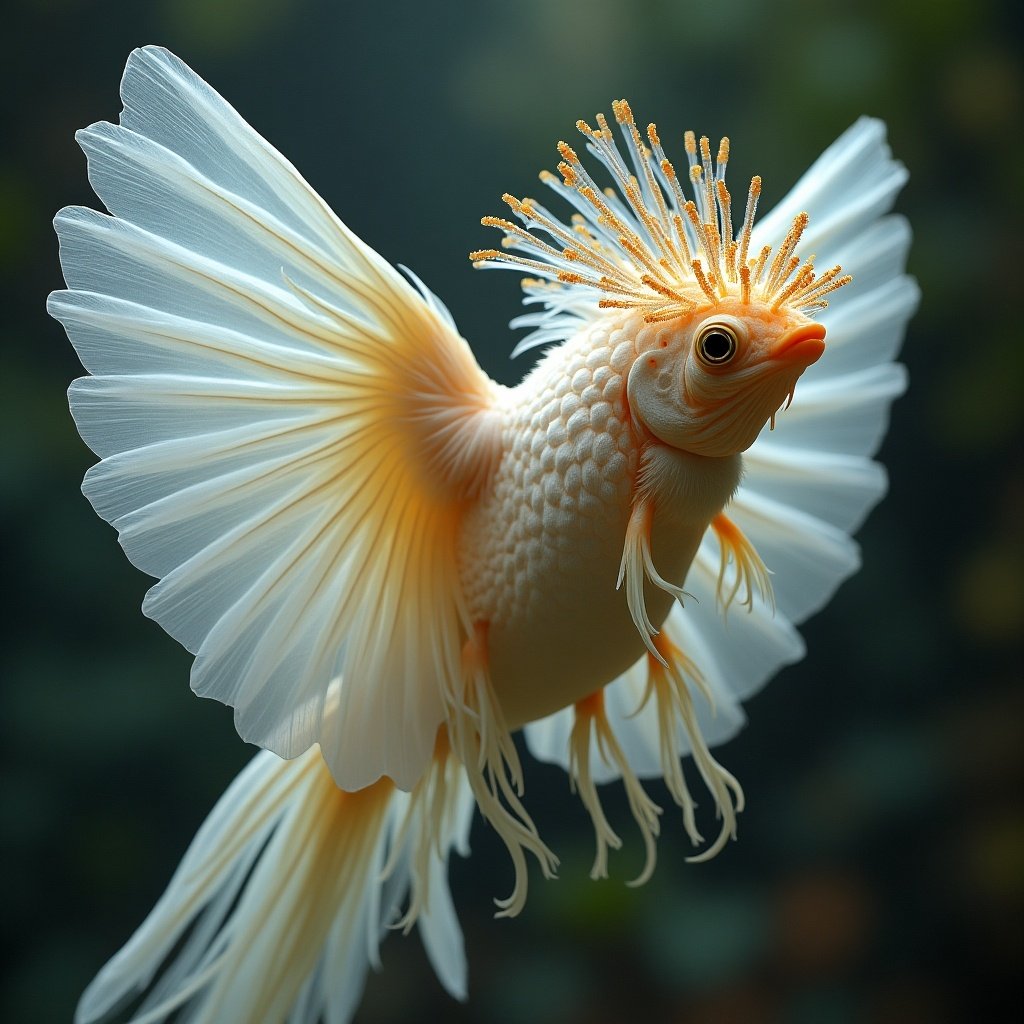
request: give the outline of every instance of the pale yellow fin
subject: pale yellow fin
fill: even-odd
[[[595,860],[591,872],[591,879],[607,878],[608,848],[618,850],[623,843],[606,818],[594,779],[592,760],[595,751],[604,764],[614,768],[621,776],[632,816],[641,833],[645,848],[645,862],[640,874],[630,882],[631,887],[643,885],[652,876],[656,862],[656,840],[659,833],[659,817],[661,810],[646,793],[614,733],[605,708],[603,689],[575,703],[573,725],[569,740],[569,770],[571,786],[578,793],[593,822],[596,844]]]
[[[647,611],[644,593],[645,580],[669,594],[681,603],[688,596],[682,588],[664,579],[658,572],[654,564],[651,549],[651,538],[654,516],[654,500],[641,491],[635,497],[627,526],[617,582],[617,588],[624,584],[628,608],[633,621],[651,656],[660,661],[662,657],[654,640],[659,631],[652,622]]]
[[[486,484],[501,454],[500,389],[483,374],[441,303],[423,287],[409,281],[352,233],[288,163],[187,67],[164,51],[148,48],[132,55],[122,87],[126,108],[122,125],[96,125],[81,134],[93,180],[112,216],[74,207],[57,220],[69,290],[52,301],[94,376],[75,382],[70,399],[80,431],[100,458],[83,487],[100,514],[117,527],[131,561],[158,579],[143,608],[196,656],[191,682],[196,692],[231,705],[242,738],[291,758],[318,742],[338,784],[355,791],[385,775],[410,790],[428,764],[468,627],[462,610],[453,544],[463,507]],[[325,720],[328,686],[341,678],[337,717]]]
[[[720,513],[710,523],[719,545],[720,561],[716,587],[716,599],[719,607],[725,615],[736,599],[750,611],[757,596],[774,610],[774,595],[769,570],[754,547],[737,525],[725,513]],[[726,582],[732,565],[731,583]]]
[[[339,344],[353,364],[339,379],[338,426],[346,441],[335,446],[336,458],[321,483],[333,492],[330,553],[333,570],[346,578],[347,587],[335,605],[327,647],[346,651],[336,728],[319,738],[325,757],[342,787],[358,787],[386,774],[404,788],[413,785],[428,762],[438,726],[447,715],[445,695],[461,672],[460,651],[468,630],[456,568],[455,538],[466,500],[476,495],[489,479],[501,454],[501,415],[495,402],[498,389],[478,367],[467,344],[439,312],[393,273],[377,270],[362,297],[376,320],[357,320],[344,310],[293,285],[312,307],[335,322]]]
[[[509,897],[496,900],[499,917],[518,915],[525,905],[528,886],[526,851],[536,857],[546,878],[553,878],[559,861],[542,840],[532,819],[522,803],[523,787],[522,769],[516,748],[490,680],[486,623],[476,623],[462,650],[462,673],[452,677],[453,684],[446,693],[445,707],[452,750],[463,766],[467,780],[481,812],[506,845],[514,867],[514,885]]]
[[[658,744],[663,776],[670,793],[683,812],[684,826],[694,846],[704,841],[696,826],[695,806],[681,766],[680,725],[686,738],[695,764],[714,802],[717,816],[721,822],[719,834],[706,850],[687,859],[692,862],[708,861],[719,853],[729,839],[736,836],[736,816],[744,807],[743,791],[737,780],[711,754],[698,722],[692,689],[696,689],[714,710],[713,695],[698,667],[671,639],[667,628],[654,639],[660,657],[647,656],[647,684],[637,714],[653,698],[658,719]]]

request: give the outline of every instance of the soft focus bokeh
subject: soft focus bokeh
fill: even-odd
[[[854,5],[739,0],[475,0],[351,4],[342,0],[9,0],[4,19],[0,239],[3,292],[0,435],[5,594],[0,755],[3,950],[0,1021],[68,1022],[80,990],[152,907],[199,822],[250,753],[235,736],[229,711],[189,693],[189,656],[138,610],[148,580],[131,567],[77,488],[92,457],[76,435],[63,393],[79,367],[60,327],[44,315],[45,293],[62,285],[50,217],[65,203],[95,205],[72,131],[97,119],[117,120],[120,71],[132,46],[159,41],[181,55],[292,160],[357,233],[391,260],[408,264],[446,301],[489,372],[512,383],[525,368],[508,361],[519,291],[514,275],[474,274],[465,253],[495,240],[477,219],[501,211],[500,193],[537,194],[536,172],[555,163],[554,143],[620,95],[677,151],[683,128],[733,138],[732,178],[764,175],[766,210],[830,141],[862,112],[886,119],[893,148],[913,174],[898,206],[915,225],[910,266],[925,296],[904,348],[912,390],[896,404],[884,458],[892,491],[861,532],[865,567],[804,630],[810,653],[748,704],[750,724],[721,754],[748,790],[739,839],[711,864],[691,867],[677,814],[666,810],[657,875],[644,890],[625,888],[643,854],[619,792],[605,795],[626,842],[607,883],[590,883],[591,825],[560,771],[533,765],[527,779],[529,806],[564,864],[558,883],[535,878],[527,911],[516,921],[492,921],[491,896],[506,894],[511,868],[493,835],[476,826],[472,860],[454,863],[454,891],[470,949],[471,1002],[452,1003],[433,978],[417,939],[390,936],[357,1020],[363,1024],[432,1021],[550,1024],[747,1022],[920,1024],[1021,1020],[1024,878],[1021,663],[1024,485],[1021,470],[1024,346],[1020,322],[1023,67],[1010,9],[984,0],[882,0]]]

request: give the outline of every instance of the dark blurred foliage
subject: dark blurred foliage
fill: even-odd
[[[49,218],[64,203],[94,204],[73,129],[118,114],[117,81],[130,47],[159,41],[182,55],[303,171],[352,228],[391,260],[410,264],[446,301],[489,372],[510,383],[523,371],[506,359],[519,294],[512,275],[473,275],[465,252],[493,240],[476,221],[500,210],[501,191],[536,193],[535,172],[555,162],[553,143],[622,94],[670,140],[686,128],[734,138],[734,175],[763,174],[769,204],[858,113],[881,115],[913,177],[898,204],[916,229],[911,264],[925,295],[904,349],[912,390],[896,404],[883,458],[891,472],[892,492],[861,533],[865,567],[805,629],[810,654],[749,703],[750,725],[722,754],[749,792],[740,839],[710,865],[686,866],[683,830],[667,814],[656,878],[643,890],[623,887],[641,857],[621,796],[606,794],[628,841],[608,883],[589,882],[590,825],[559,771],[534,765],[527,778],[531,810],[564,863],[558,883],[535,881],[526,913],[517,921],[491,921],[491,896],[505,894],[510,869],[492,834],[477,826],[472,860],[454,863],[454,886],[471,956],[471,1002],[458,1006],[441,992],[415,939],[390,938],[357,1020],[565,1024],[750,1022],[905,1023],[1021,1020],[1024,878],[1021,660],[1024,493],[1020,455],[1024,350],[1020,326],[1022,95],[1020,44],[1009,9],[984,0],[917,0],[840,5],[746,0],[473,0],[448,4],[214,0],[9,0],[5,12],[0,238],[3,290],[2,502],[6,609],[0,732],[4,940],[0,1020],[67,1021],[80,990],[151,908],[198,823],[250,753],[235,737],[229,712],[188,692],[189,657],[138,611],[147,580],[130,567],[76,488],[92,458],[75,433],[62,392],[79,370],[61,329],[43,315],[44,295],[62,282]]]

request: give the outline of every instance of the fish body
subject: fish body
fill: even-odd
[[[510,724],[523,724],[591,693],[595,679],[610,680],[640,654],[623,595],[614,587],[639,455],[629,429],[625,401],[625,373],[631,360],[631,344],[623,339],[616,346],[614,324],[600,324],[547,355],[525,381],[509,394],[503,440],[504,453],[488,491],[467,513],[460,545],[461,579],[474,620],[489,622],[488,638],[492,679]],[[608,587],[594,587],[602,579]]]
[[[450,852],[465,853],[474,806],[508,847],[514,881],[498,915],[522,911],[532,862],[549,878],[559,863],[529,815],[516,730],[534,756],[563,766],[594,824],[596,879],[622,841],[602,811],[599,784],[619,780],[647,855],[637,884],[653,873],[662,815],[641,780],[662,777],[699,861],[717,855],[735,834],[744,791],[711,751],[743,725],[742,701],[804,650],[794,625],[819,608],[859,563],[851,533],[885,490],[884,471],[871,460],[906,376],[893,361],[918,293],[903,271],[910,229],[888,211],[907,175],[890,156],[881,123],[863,119],[834,144],[770,215],[755,223],[761,179],[752,178],[742,213],[724,182],[731,146],[685,135],[686,168],[675,168],[652,124],[642,133],[625,101],[578,130],[614,187],[601,187],[569,144],[559,143],[559,175],[541,175],[571,214],[563,221],[533,200],[504,196],[513,218],[484,217],[503,234],[501,247],[470,254],[477,267],[523,271],[528,312],[512,323],[534,329],[515,349],[548,346],[518,387],[500,387],[484,374],[444,305],[413,274],[400,275],[339,220],[293,168],[203,81],[168,51],[146,46],[128,59],[120,124],[97,123],[79,133],[94,187],[110,214],[70,207],[55,219],[68,288],[48,300],[90,373],[69,390],[76,425],[99,458],[82,487],[136,566],[158,578],[142,608],[194,654],[192,689],[232,706],[239,735],[263,748],[212,811],[155,910],[83,994],[76,1021],[98,1021],[143,992],[134,1021],[159,1022],[183,1007],[189,1021],[348,1021],[389,926],[417,927],[440,980],[456,998],[466,997],[466,954],[446,883]],[[709,794],[717,830],[705,838],[690,787],[695,778]]]
[[[486,493],[467,511],[459,548],[461,580],[474,621],[487,621],[491,676],[510,726],[518,727],[583,699],[626,670],[644,654],[645,647],[630,616],[624,591],[616,585],[643,444],[630,422],[626,380],[637,355],[636,337],[643,332],[642,317],[608,315],[548,352],[524,381],[507,394],[502,459]],[[675,451],[663,471],[677,493],[661,507],[654,531],[660,564],[669,578],[683,580],[708,525],[739,484],[740,456],[715,461]],[[673,596],[651,587],[647,609],[660,625],[670,609]]]

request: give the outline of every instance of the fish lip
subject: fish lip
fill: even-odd
[[[800,326],[786,333],[772,349],[771,358],[790,363],[799,363],[806,366],[818,360],[825,349],[824,339],[826,332],[824,325],[812,323]]]

